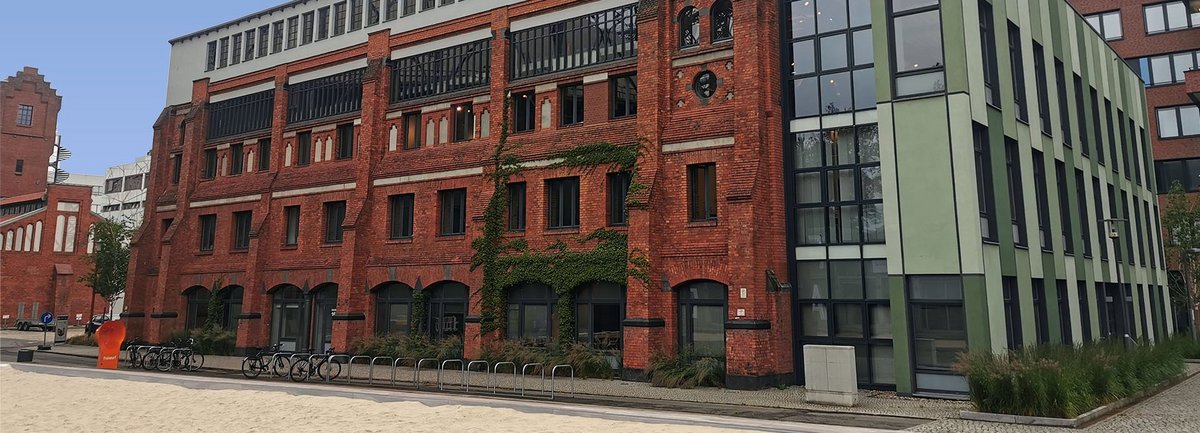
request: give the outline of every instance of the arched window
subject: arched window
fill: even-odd
[[[218,297],[222,304],[222,324],[228,330],[236,332],[238,322],[237,316],[241,314],[242,300],[244,291],[242,287],[234,285],[225,288],[218,292]]]
[[[525,339],[538,346],[543,346],[550,342],[550,338],[557,333],[554,309],[558,297],[549,286],[537,283],[525,283],[512,288],[507,295],[507,337],[512,340]]]
[[[699,10],[691,6],[687,6],[678,14],[679,36],[679,44],[680,48],[696,46],[699,44],[699,22]]]
[[[625,299],[624,286],[607,282],[594,282],[580,287],[576,293],[576,313],[577,341],[584,343],[596,350],[607,351],[618,351],[622,349],[622,321],[624,317]]]
[[[271,324],[271,340],[273,344],[280,344],[283,351],[296,351],[302,342],[302,328],[308,308],[305,296],[301,289],[293,285],[283,285],[275,290],[272,295],[273,306]]]
[[[719,0],[711,7],[712,27],[712,41],[714,42],[732,39],[732,6],[730,0]]]
[[[681,347],[692,346],[698,355],[724,358],[725,354],[725,341],[724,324],[726,317],[726,305],[727,289],[725,285],[714,281],[700,280],[686,283],[678,287],[679,297],[679,338]]]
[[[427,291],[428,307],[427,312],[429,322],[427,328],[432,339],[439,340],[447,337],[456,336],[462,337],[468,304],[469,294],[468,286],[452,280],[432,285]]]
[[[185,320],[185,329],[193,329],[201,327],[207,322],[207,311],[210,294],[208,290],[200,286],[196,286],[188,289],[185,293],[187,309]]]
[[[376,314],[375,319],[375,332],[380,335],[397,334],[407,334],[410,329],[410,320],[412,308],[412,288],[405,284],[397,282],[389,282],[378,286],[375,291]]]

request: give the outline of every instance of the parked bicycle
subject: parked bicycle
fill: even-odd
[[[302,358],[296,361],[291,367],[289,376],[292,381],[297,382],[302,382],[313,376],[319,377],[323,381],[329,381],[335,379],[340,375],[342,368],[341,362],[336,359],[330,359],[335,353],[331,350],[327,350],[324,355],[315,355],[308,358]]]
[[[280,351],[280,345],[276,344],[267,348],[261,350],[255,355],[246,357],[243,361],[241,369],[243,375],[248,378],[255,378],[261,374],[269,371],[273,376],[280,377],[288,375],[290,371],[289,361],[287,356],[277,356],[285,353]]]
[[[174,348],[172,347],[156,346],[151,346],[147,347],[142,347],[137,350],[140,354],[137,358],[137,362],[134,367],[139,367],[145,370],[153,370],[157,368],[160,355],[164,350],[168,351]],[[145,353],[140,352],[145,349]]]
[[[194,339],[189,338],[187,347],[176,348],[164,348],[158,352],[157,370],[167,372],[176,369],[183,371],[197,371],[203,366],[204,360],[204,356],[194,351],[192,347],[195,343]]]

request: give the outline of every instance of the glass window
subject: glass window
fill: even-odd
[[[878,132],[876,124],[861,126],[798,134],[794,138],[794,158],[796,166],[794,176],[796,215],[797,243],[801,245],[823,244],[827,241],[833,243],[884,242],[882,203],[883,193],[882,173],[878,165],[879,157]]]
[[[716,177],[715,162],[705,164],[688,165],[689,216],[691,221],[705,221],[717,219],[717,206]]]
[[[598,282],[584,285],[575,293],[576,305],[576,320],[577,340],[596,350],[605,351],[614,351],[622,349],[622,327],[621,323],[624,318],[623,312],[625,303],[624,288],[614,283]]]
[[[918,9],[918,12],[892,15],[892,27],[894,44],[893,58],[896,92],[897,96],[901,96],[935,92],[944,90],[940,13],[937,8],[926,10]],[[894,10],[903,6],[904,10],[910,10],[920,6],[937,5],[937,0],[915,0],[892,4]]]
[[[266,138],[258,140],[258,153],[257,157],[258,161],[258,171],[267,171],[270,169],[271,155],[271,139]]]
[[[411,324],[410,320],[412,308],[412,288],[405,284],[396,282],[392,282],[383,285],[375,290],[376,315],[375,320],[375,332],[380,335],[408,335]]]
[[[346,201],[337,201],[335,202],[327,202],[324,204],[325,212],[325,243],[341,243],[343,239],[343,230],[342,226],[345,218]]]
[[[632,179],[630,173],[626,172],[617,172],[607,174],[607,188],[608,198],[607,215],[608,225],[613,226],[623,226],[627,224],[627,211],[626,202],[629,188]]]
[[[1145,26],[1147,34],[1151,34],[1200,27],[1200,10],[1189,13],[1189,8],[1185,1],[1178,0],[1165,2],[1144,7]]]
[[[679,288],[680,340],[680,347],[691,346],[698,355],[722,358],[725,356],[725,338],[724,325],[726,317],[725,309],[727,290],[723,284],[710,281],[695,281]]]
[[[636,115],[637,111],[637,84],[636,75],[627,75],[629,76],[616,77],[612,79],[610,85],[612,95],[611,110],[611,117],[617,118]]]
[[[536,110],[536,97],[534,91],[527,91],[514,94],[512,95],[514,108],[514,123],[513,128],[514,132],[520,132],[533,131],[535,127],[538,116]]]
[[[526,226],[526,183],[522,182],[508,184],[507,188],[508,196],[508,230],[513,231],[524,231]]]
[[[312,137],[311,132],[299,132],[296,137],[297,143],[296,161],[298,166],[305,166],[310,164],[312,151]]]
[[[252,211],[242,211],[233,213],[234,226],[232,248],[235,250],[245,250],[249,248],[250,242],[250,236],[252,216]]]
[[[679,26],[679,47],[682,48],[697,46],[699,44],[700,14],[699,10],[691,6],[687,6],[679,13],[677,22]]]
[[[733,22],[732,18],[733,14],[732,7],[730,0],[718,0],[713,5],[710,13],[712,17],[712,41],[715,42],[732,39],[732,34]]]
[[[441,213],[440,216],[439,233],[442,235],[460,235],[465,234],[466,214],[466,189],[443,190],[439,192],[440,209]]]
[[[550,287],[535,283],[526,283],[512,289],[507,293],[508,300],[507,337],[512,340],[526,340],[537,346],[546,346],[554,334],[556,322],[554,315],[554,307],[557,301],[557,296]]]
[[[394,239],[409,238],[413,236],[414,195],[410,193],[411,194],[389,195],[389,238]]]
[[[1085,19],[1101,36],[1107,40],[1122,39],[1122,33],[1120,11],[1118,10],[1086,16]]]
[[[460,142],[470,140],[474,132],[474,117],[472,103],[463,103],[455,106],[453,119],[454,123],[454,142]]]
[[[285,214],[284,246],[295,246],[298,242],[300,210],[300,206],[288,206],[284,208]]]
[[[201,215],[199,218],[200,227],[199,234],[199,251],[212,251],[214,247],[216,227],[216,215],[211,214],[209,215]]]
[[[337,140],[337,150],[336,155],[337,159],[348,159],[353,157],[355,144],[355,126],[351,123],[347,124],[338,125],[336,130]]]
[[[579,177],[570,177],[572,178],[552,179],[546,181],[546,198],[548,229],[575,228],[579,227]]]
[[[824,261],[801,261],[797,263],[797,276],[796,296],[801,299],[825,299],[829,298],[828,267],[828,263]]]
[[[792,2],[792,36],[799,39],[792,42],[793,102],[795,118],[873,108],[875,104],[875,87],[873,72],[874,53],[870,25],[869,2],[861,0],[833,0]],[[820,23],[809,23],[813,19]]]
[[[584,122],[584,100],[583,91],[584,89],[582,84],[574,84],[560,87],[560,96],[561,114],[560,121],[562,125],[572,125]]]
[[[917,369],[926,369],[945,372],[951,368],[959,353],[967,350],[965,314],[962,299],[961,276],[910,276],[908,283],[915,355]]]

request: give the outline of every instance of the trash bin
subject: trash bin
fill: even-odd
[[[33,350],[29,349],[19,349],[17,356],[17,362],[25,363],[33,361]]]

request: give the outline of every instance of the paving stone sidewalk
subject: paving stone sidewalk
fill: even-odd
[[[847,408],[804,403],[804,388],[800,386],[749,391],[714,388],[679,389],[652,387],[648,383],[616,380],[581,379],[575,381],[575,392],[581,396],[596,397],[638,398],[703,403],[732,404],[755,407],[778,408],[853,414],[893,416],[928,419],[932,420],[957,417],[958,412],[970,408],[969,403],[962,401],[901,397],[892,392],[862,391],[859,406]],[[243,358],[226,356],[206,356],[204,369],[240,371]],[[94,347],[65,345],[54,347],[53,352],[78,356],[97,357],[98,349]],[[437,386],[437,372],[426,364],[421,373],[421,387],[431,389]],[[391,381],[391,366],[377,365],[372,376],[376,384],[385,384]],[[470,375],[470,386],[473,393],[488,386],[486,373],[476,372]],[[496,384],[503,390],[519,389],[521,385],[513,380],[511,374],[498,374]],[[414,369],[400,366],[396,371],[397,380],[410,386],[413,380]],[[458,371],[447,370],[442,379],[449,386],[457,385],[461,390],[462,376]],[[355,382],[364,382],[368,377],[368,366],[364,363],[354,365],[352,372]],[[532,391],[541,389],[540,378],[531,376],[526,379],[525,388]],[[560,393],[570,392],[569,381],[563,380],[560,375],[554,388]],[[256,380],[283,380],[269,378],[265,375]],[[550,379],[547,375],[546,389],[550,387]],[[349,368],[343,367],[343,375]],[[506,366],[501,372],[509,372]],[[334,382],[344,382],[343,378]]]

